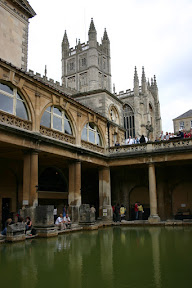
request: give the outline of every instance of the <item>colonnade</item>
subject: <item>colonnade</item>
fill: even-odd
[[[24,152],[23,173],[23,181],[22,204],[25,205],[34,206],[38,205],[38,193],[37,189],[38,185],[38,151],[32,150],[34,151]],[[75,161],[69,164],[69,186],[68,203],[72,213],[72,218],[74,222],[78,222],[79,215],[78,211],[81,204],[81,161]],[[110,167],[101,167],[99,170],[99,216],[104,220],[111,220],[113,215],[112,211],[111,202],[111,188],[110,171]],[[148,163],[149,188],[150,210],[150,217],[148,218],[149,222],[156,222],[160,221],[157,211],[157,194],[156,187],[155,164],[153,163]]]

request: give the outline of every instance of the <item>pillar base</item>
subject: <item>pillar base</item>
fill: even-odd
[[[102,220],[103,221],[112,221],[113,216],[112,207],[109,205],[101,207],[100,208],[100,212],[99,210],[100,214],[99,212],[100,217]]]
[[[71,219],[72,223],[74,224],[75,223],[79,223],[79,206],[69,206],[69,212]]]
[[[160,222],[160,217],[157,215],[150,215],[148,219],[148,222],[151,223],[156,223]]]

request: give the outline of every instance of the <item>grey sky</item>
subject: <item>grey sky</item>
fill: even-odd
[[[104,32],[104,28],[106,28],[111,44],[111,59],[112,81],[115,85],[117,92],[124,90],[133,88],[133,80],[134,66],[137,66],[137,70],[140,77],[142,66],[145,66],[146,77],[150,79],[155,73],[157,80],[161,109],[163,131],[173,131],[172,119],[192,108],[192,94],[191,90],[192,68],[192,43],[190,35],[192,28],[192,0],[124,0],[114,1],[104,0],[91,1],[85,0],[79,1],[75,0],[71,1],[55,0],[57,1],[43,0],[28,0],[37,14],[38,15],[30,20],[29,37],[29,55],[28,68],[43,74],[45,65],[47,65],[48,77],[58,81],[61,79],[61,44],[65,29],[66,29],[71,48],[76,45],[76,39],[80,39],[81,43],[87,41],[88,30],[91,18],[93,18],[97,33],[98,42],[100,42]]]

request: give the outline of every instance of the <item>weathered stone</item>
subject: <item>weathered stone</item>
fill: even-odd
[[[82,204],[79,209],[80,219],[79,218],[79,223],[84,224],[91,224],[95,223],[95,213],[91,212],[90,205],[88,204]]]
[[[45,228],[46,227],[50,227],[54,226],[54,218],[53,214],[54,206],[52,205],[44,205],[42,206],[37,206],[35,209],[34,221],[33,225],[36,227],[41,227]]]
[[[25,240],[25,224],[23,223],[17,223],[9,225],[7,227],[7,234],[6,241],[11,242],[21,241]]]

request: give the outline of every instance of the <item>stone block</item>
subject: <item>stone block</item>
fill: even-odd
[[[34,217],[34,221],[33,225],[35,228],[40,227],[47,228],[45,227],[50,227],[54,226],[54,218],[53,214],[54,206],[52,205],[45,205],[41,206],[37,206],[35,209]]]
[[[16,223],[14,224],[8,225],[7,230],[6,241],[11,242],[24,241],[25,239],[25,224],[23,223]]]
[[[84,224],[91,224],[95,223],[95,213],[91,212],[90,205],[88,204],[82,204],[79,209],[79,223]]]

